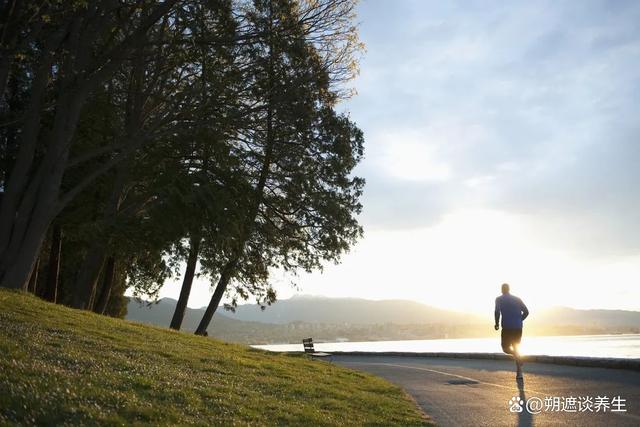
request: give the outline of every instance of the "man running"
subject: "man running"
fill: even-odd
[[[523,324],[523,320],[529,315],[529,311],[521,299],[509,293],[510,289],[509,284],[505,283],[501,286],[502,295],[496,298],[495,303],[495,330],[499,330],[499,323],[501,315],[502,319],[501,345],[504,352],[513,356],[515,360],[517,369],[516,379],[522,379],[522,360],[519,353],[518,347],[521,341]]]

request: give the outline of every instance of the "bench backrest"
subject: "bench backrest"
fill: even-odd
[[[304,348],[305,353],[311,353],[315,352],[314,346],[312,338],[307,338],[302,340]]]

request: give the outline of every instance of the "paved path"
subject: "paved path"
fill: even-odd
[[[351,368],[366,371],[382,377],[403,387],[432,418],[439,426],[540,426],[553,425],[576,426],[640,426],[640,372],[612,369],[565,366],[527,362],[524,367],[524,380],[517,382],[515,378],[515,365],[509,361],[385,356],[339,356],[335,355],[332,362]],[[606,412],[578,412],[574,413],[545,410],[544,398],[553,397],[591,397],[594,402],[598,396],[607,396],[611,401],[616,395],[626,400],[626,412],[611,412],[611,408]],[[519,413],[510,413],[508,403],[512,396],[523,400],[539,398],[544,403],[540,414],[532,414],[525,410]]]

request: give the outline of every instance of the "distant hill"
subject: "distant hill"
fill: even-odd
[[[172,318],[177,302],[176,300],[169,298],[164,298],[153,304],[142,303],[130,298],[128,305],[128,311],[126,319],[154,325],[168,327]],[[263,323],[231,319],[219,312],[215,314],[208,331],[210,333],[215,330],[215,336],[222,337],[231,334],[236,334],[251,333],[251,331],[268,329],[271,326]],[[186,310],[181,329],[187,331],[195,331],[205,311],[206,307],[198,309],[187,308]]]
[[[330,298],[310,296],[297,296],[290,299],[278,301],[262,310],[259,305],[247,304],[238,306],[235,312],[225,311],[221,307],[214,316],[214,323],[229,326],[236,322],[256,322],[281,325],[294,322],[365,325],[390,323],[403,324],[431,324],[435,323],[456,324],[466,324],[480,321],[480,317],[436,308],[408,300],[389,300],[377,301],[354,298]],[[159,325],[168,325],[175,309],[176,300],[165,298],[154,304],[149,305],[132,300],[129,301],[127,319]],[[195,330],[206,308],[187,309],[183,325],[185,330]]]
[[[302,302],[302,307],[296,307],[297,313],[315,313],[315,321],[309,316],[293,316],[289,318],[302,319],[285,323],[266,323],[273,319],[271,309],[280,306],[274,313],[280,313],[278,321],[283,322],[282,309],[288,300],[282,301],[262,312],[258,306],[241,306],[237,315],[220,309],[223,314],[216,313],[208,329],[209,336],[229,341],[249,344],[300,343],[303,338],[313,337],[316,342],[397,340],[479,336],[486,333],[486,323],[475,322],[477,326],[469,327],[470,320],[462,324],[462,318],[449,320],[446,310],[428,310],[422,315],[415,314],[416,306],[412,316],[393,317],[391,311],[400,308],[397,301],[386,307],[382,306],[386,323],[376,324],[348,323],[350,319],[357,318],[361,321],[357,316],[343,316],[349,311],[344,311],[346,302],[357,306],[358,312],[363,314],[372,307],[366,300],[354,300],[364,304],[353,304],[355,301],[340,301],[342,312],[324,315],[309,306],[308,298],[293,298],[291,308]],[[166,298],[153,305],[142,304],[134,300],[129,301],[127,319],[164,327],[168,327],[176,305],[176,300]],[[195,309],[187,308],[181,330],[194,331],[206,308]],[[319,309],[330,311],[336,309],[325,300]],[[227,317],[229,315],[250,319],[263,318],[266,322],[258,322]],[[410,325],[401,325],[393,320],[415,321]],[[376,302],[373,307],[379,309],[380,303]]]
[[[466,314],[453,311],[435,308],[421,303],[407,300],[386,300],[378,301],[356,298],[331,298],[302,295],[279,301],[262,311],[259,306],[247,304],[239,306],[234,313],[226,312],[225,315],[232,319],[270,323],[283,324],[294,322],[325,323],[334,324],[347,323],[357,325],[384,324],[388,323],[405,324],[432,324],[436,323],[457,324],[473,323],[481,320],[479,316]]]
[[[297,296],[290,299],[279,301],[262,311],[258,305],[248,304],[239,306],[234,313],[220,309],[216,314],[209,329],[209,335],[232,341],[256,343],[263,342],[295,342],[307,335],[329,340],[341,338],[350,340],[415,339],[485,336],[494,333],[492,327],[486,327],[492,322],[491,315],[484,317],[435,308],[421,303],[403,300],[389,300],[377,301],[355,298],[333,298],[309,296]],[[533,313],[527,324],[528,333],[538,335],[560,335],[626,333],[640,333],[640,312],[617,310],[582,310],[560,307]],[[133,300],[129,302],[127,319],[168,327],[176,304],[175,300],[166,298],[148,307]],[[194,330],[204,313],[205,307],[198,309],[187,309],[183,326],[183,330]]]
[[[577,325],[607,327],[614,327],[627,326],[640,327],[640,312],[635,311],[595,309],[589,310],[582,310],[564,307],[558,307],[545,310],[534,317],[532,315],[532,322],[544,324],[569,325]]]
[[[290,299],[279,301],[262,311],[258,305],[242,305],[237,308],[235,313],[225,312],[225,316],[231,319],[269,323],[284,324],[292,322],[369,324],[434,324],[441,323],[453,325],[470,324],[492,322],[492,317],[490,313],[486,316],[481,316],[436,308],[417,302],[406,300],[384,300],[378,301],[355,298],[333,298],[310,296],[296,296]],[[607,327],[618,327],[623,326],[640,327],[640,312],[619,310],[582,310],[563,307],[558,307],[533,313],[528,323],[544,325],[573,325]]]
[[[139,302],[134,299],[130,299],[127,308],[126,320],[132,320],[155,325],[168,327],[174,313],[177,301],[170,298],[164,298],[155,303],[148,305],[149,304]],[[193,309],[187,308],[183,322],[183,329],[194,331],[196,328],[204,312],[204,308],[200,309]],[[214,322],[223,325],[228,326],[235,321],[217,313],[214,316]]]

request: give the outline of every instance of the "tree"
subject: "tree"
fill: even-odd
[[[0,213],[0,285],[11,288],[25,288],[49,224],[74,196],[91,183],[95,178],[118,162],[120,158],[116,155],[97,170],[88,175],[66,194],[60,194],[62,180],[68,165],[71,146],[82,109],[90,95],[99,85],[111,76],[144,38],[149,28],[171,11],[177,0],[167,0],[161,3],[141,1],[126,6],[116,2],[106,0],[98,2],[48,3],[38,10],[42,30],[21,19],[17,33],[35,34],[33,42],[26,48],[31,65],[29,100],[23,113],[19,137],[20,142],[9,178],[5,184]],[[48,98],[53,99],[54,110],[49,124],[42,119]],[[36,148],[42,148],[42,155],[36,156]]]
[[[247,131],[240,141],[245,151],[246,172],[253,187],[250,193],[250,207],[239,220],[238,234],[225,255],[226,261],[220,272],[213,296],[195,334],[204,334],[229,284],[236,280],[235,293],[245,300],[250,294],[260,296],[269,304],[276,297],[267,280],[271,268],[282,268],[288,270],[321,268],[321,260],[336,260],[363,232],[354,217],[360,210],[359,198],[364,180],[348,177],[362,155],[362,134],[346,117],[338,117],[333,109],[339,94],[332,89],[331,71],[313,43],[303,20],[303,10],[294,1],[256,1],[254,8],[247,13],[246,19],[262,37],[246,50],[255,76],[246,80],[254,82],[251,92],[256,101],[248,103],[256,106],[251,123],[255,126]],[[340,3],[346,2],[315,3],[318,10]]]

